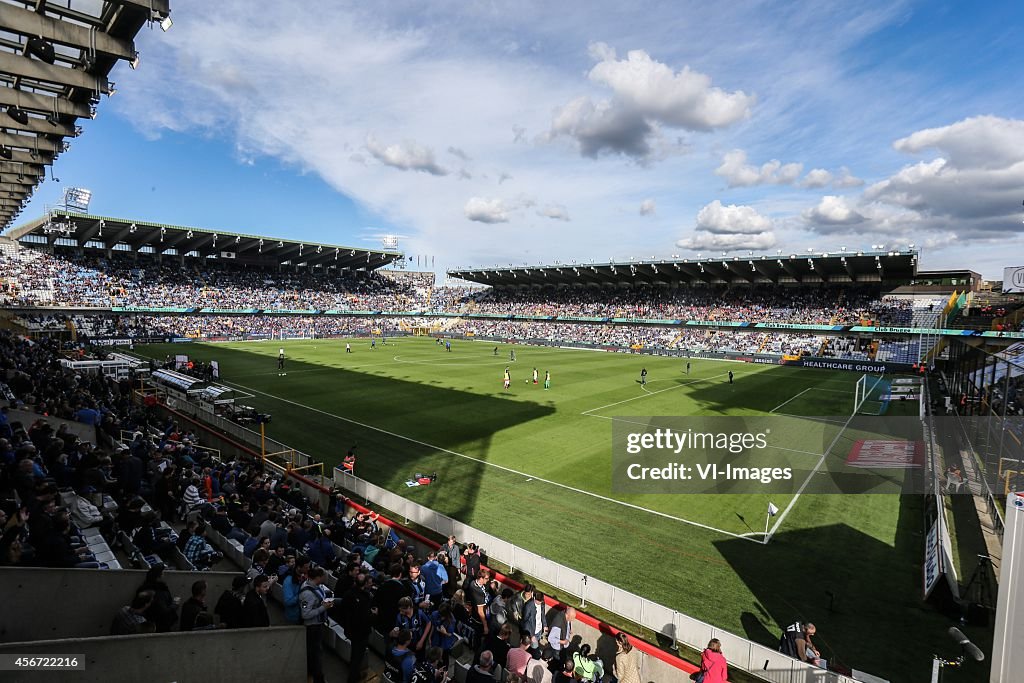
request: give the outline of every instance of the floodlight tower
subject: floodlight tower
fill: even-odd
[[[75,211],[81,213],[87,213],[91,199],[91,191],[85,188],[73,187],[66,187],[64,190],[62,203],[65,211]]]

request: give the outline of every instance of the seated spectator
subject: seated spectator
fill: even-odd
[[[151,632],[155,630],[155,626],[146,620],[144,616],[154,598],[152,591],[141,591],[135,595],[130,605],[123,606],[115,616],[111,625],[110,634],[115,636],[120,635],[133,635],[146,632]]]
[[[200,521],[196,526],[195,531],[191,537],[187,541],[183,554],[197,571],[207,571],[214,563],[223,557],[211,547],[205,538],[206,526],[205,522]]]
[[[483,639],[482,648],[487,651],[490,651],[493,657],[493,661],[496,665],[506,662],[509,653],[511,649],[510,639],[512,635],[512,628],[510,624],[506,623],[492,631]]]
[[[480,653],[478,663],[471,668],[467,674],[466,683],[494,683],[495,679],[494,674],[494,668],[495,664],[493,655],[489,650],[485,650]]]
[[[506,660],[506,668],[510,675],[514,675],[525,677],[527,665],[533,658],[530,652],[531,644],[531,635],[527,630],[520,632],[520,641],[518,647],[509,650]]]
[[[816,631],[815,625],[811,623],[805,624],[801,635],[797,637],[795,644],[796,648],[797,659],[807,662],[824,669],[827,668],[827,661],[821,658],[820,652],[812,643],[811,638],[815,635]]]

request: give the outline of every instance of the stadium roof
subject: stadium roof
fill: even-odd
[[[184,226],[178,226],[131,219],[100,216],[57,210],[7,232],[6,236],[28,246],[49,246],[118,251],[129,253],[210,256],[248,265],[274,265],[287,264],[373,270],[402,258],[401,252],[361,248]]]
[[[101,95],[114,95],[116,86],[106,78],[119,60],[125,60],[135,67],[139,62],[133,39],[147,22],[158,21],[165,30],[171,26],[169,0],[62,0],[61,4],[46,0],[0,0],[0,99],[0,178],[0,228],[6,227],[20,212],[38,184],[45,179],[45,166],[50,165],[69,147],[65,139],[77,137],[82,131],[75,123],[81,118],[93,118]]]
[[[648,259],[609,263],[558,263],[554,265],[448,270],[448,276],[492,286],[599,285],[645,284],[649,285],[790,283],[813,284],[826,282],[855,283],[899,282],[911,279],[917,270],[917,251],[903,250],[899,251],[837,252],[817,254],[789,254],[736,256],[719,258],[673,259]]]

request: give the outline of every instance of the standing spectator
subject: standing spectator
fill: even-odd
[[[196,619],[198,614],[207,610],[206,602],[207,582],[204,580],[200,580],[193,583],[191,589],[191,596],[182,606],[181,610],[180,631],[189,631],[194,628]]]
[[[547,633],[546,620],[547,612],[544,594],[535,590],[532,600],[526,602],[523,609],[523,617],[520,627],[523,631],[528,631],[531,635],[531,643],[533,648],[538,648],[540,639]]]
[[[576,609],[569,607],[564,611],[554,611],[548,615],[550,616],[548,634],[550,646],[554,651],[557,658],[564,663],[564,652],[571,642],[573,633],[573,622],[576,616]]]
[[[461,581],[461,576],[457,567],[453,565],[447,554],[443,552],[438,555],[439,562],[447,577],[447,579],[443,586],[442,594],[444,599],[450,599],[459,588]]]
[[[452,613],[450,603],[444,602],[439,605],[437,610],[430,615],[431,627],[431,642],[433,646],[441,649],[444,662],[448,662],[451,651],[460,639],[456,631],[456,620]]]
[[[475,579],[469,582],[468,589],[466,595],[467,601],[471,603],[471,615],[479,621],[482,625],[482,632],[485,636],[489,633],[488,618],[486,613],[486,609],[490,601],[490,596],[488,584],[490,577],[488,569],[482,569],[476,574]]]
[[[272,581],[268,576],[260,575],[253,580],[252,587],[246,596],[243,605],[243,623],[245,628],[264,627],[270,627],[270,621],[266,601],[266,596],[269,591]]]
[[[639,658],[631,643],[627,634],[621,632],[616,635],[616,643],[617,651],[615,657],[613,672],[618,683],[640,683]]]
[[[138,593],[147,590],[154,592],[154,599],[144,615],[147,620],[155,624],[157,632],[169,632],[178,620],[178,603],[180,599],[172,595],[170,589],[162,579],[164,568],[164,564],[156,564],[149,569],[143,583],[137,591]]]
[[[349,667],[348,683],[357,683],[361,680],[362,666],[368,643],[374,609],[372,596],[367,590],[367,576],[363,574],[356,574],[352,587],[342,596],[341,605],[341,623],[351,644],[351,652]]]
[[[717,639],[711,639],[702,654],[701,661],[701,670],[704,674],[704,683],[726,683],[727,679],[727,662],[721,650],[721,642]]]
[[[389,578],[378,589],[375,596],[374,605],[377,609],[378,630],[385,633],[393,628],[398,611],[398,603],[401,598],[410,595],[409,589],[401,580],[403,566],[399,563],[393,563],[389,569]]]
[[[415,655],[409,648],[413,635],[407,630],[400,630],[396,637],[394,646],[389,649],[385,657],[385,668],[383,676],[389,683],[411,683],[415,665]]]
[[[310,558],[301,555],[295,562],[295,567],[285,578],[282,585],[285,616],[289,623],[297,625],[302,624],[302,617],[299,602],[299,592],[307,578],[310,567]]]
[[[308,578],[301,587],[299,601],[302,621],[306,628],[307,673],[312,677],[314,683],[325,683],[322,668],[322,650],[323,628],[327,618],[327,612],[333,605],[333,598],[322,585],[326,577],[326,571],[321,567],[316,567],[309,570]]]
[[[153,591],[144,590],[135,595],[131,603],[121,608],[115,616],[110,631],[110,635],[132,635],[152,630],[153,626],[143,615],[149,607],[154,597]],[[149,629],[144,627],[150,623]]]
[[[406,596],[399,601],[399,609],[392,635],[396,635],[398,631],[407,630],[412,633],[411,649],[420,657],[428,642],[432,625],[423,610],[410,597]]]
[[[337,566],[338,562],[335,549],[331,537],[331,532],[329,528],[324,528],[321,536],[309,543],[308,553],[312,561],[317,565],[333,571]]]
[[[467,576],[471,580],[475,579],[481,568],[481,558],[474,543],[469,543],[464,552],[464,556]]]
[[[447,542],[441,549],[441,552],[447,555],[451,566],[455,568],[456,572],[459,573],[462,559],[462,550],[457,543],[454,535],[449,535]]]
[[[232,588],[224,591],[218,600],[214,610],[226,628],[240,628],[244,626],[243,611],[243,604],[245,596],[245,589],[249,580],[243,575],[237,575],[232,581]]]
[[[425,584],[428,598],[433,606],[440,604],[442,598],[445,585],[448,581],[448,574],[445,568],[438,560],[438,553],[432,550],[427,553],[427,562],[423,563],[421,567],[421,575]]]

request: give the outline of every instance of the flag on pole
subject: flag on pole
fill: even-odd
[[[768,512],[769,516],[773,517],[778,514],[779,510],[773,503],[769,502],[768,505]]]

